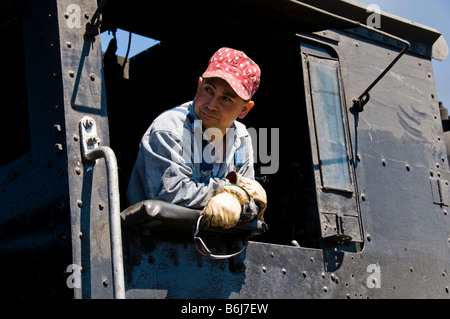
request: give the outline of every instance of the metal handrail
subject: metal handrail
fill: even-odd
[[[120,204],[118,174],[118,169],[117,160],[113,150],[109,147],[105,146],[99,146],[100,139],[97,136],[95,122],[92,118],[85,116],[80,123],[82,150],[82,154],[85,159],[89,161],[94,161],[104,157],[107,170],[108,192],[110,231],[110,236],[112,260],[114,298],[119,299],[125,299],[124,269],[123,266],[122,240],[121,229]]]

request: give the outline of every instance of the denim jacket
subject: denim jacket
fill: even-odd
[[[216,149],[208,138],[203,135],[201,124],[194,111],[195,100],[183,104],[164,112],[156,118],[144,135],[140,144],[138,156],[131,174],[127,192],[128,201],[130,205],[146,199],[157,199],[192,208],[201,208],[205,206],[210,198],[218,193],[225,184],[229,183],[225,177],[233,170],[244,176],[254,178],[252,139],[244,124],[235,121],[226,134],[227,139],[225,157],[216,155]],[[240,163],[235,163],[238,156]]]

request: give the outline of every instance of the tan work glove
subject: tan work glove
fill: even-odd
[[[233,173],[228,174],[227,178],[232,184],[236,184],[240,186],[246,190],[250,196],[255,202],[259,209],[257,217],[259,221],[263,216],[264,212],[267,206],[267,196],[265,191],[261,184],[254,180],[243,176],[235,172],[231,172]]]
[[[249,195],[244,189],[236,185],[225,185],[220,192],[220,193],[211,198],[208,203],[202,211],[203,216],[202,222],[202,226],[206,228],[209,227],[220,227],[225,229],[229,229],[236,226],[240,218],[242,210],[242,206],[249,203],[250,200]]]

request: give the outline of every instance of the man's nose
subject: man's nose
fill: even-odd
[[[219,98],[218,94],[213,94],[210,99],[208,104],[208,108],[211,110],[217,110],[218,108],[219,102]]]

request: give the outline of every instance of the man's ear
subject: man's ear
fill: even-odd
[[[201,77],[199,77],[198,82],[197,92],[196,95],[199,91],[202,83],[203,82],[203,78]]]
[[[255,101],[250,101],[245,103],[243,108],[241,112],[238,117],[239,119],[243,119],[253,107],[255,103],[253,102]]]

